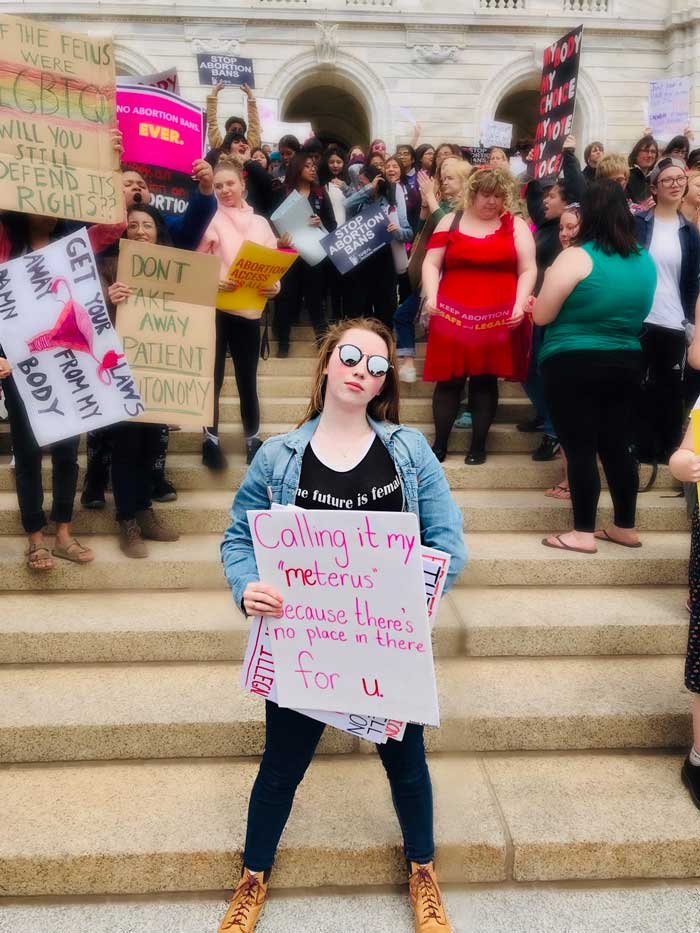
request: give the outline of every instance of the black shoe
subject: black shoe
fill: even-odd
[[[160,477],[154,485],[151,498],[154,501],[161,503],[171,502],[177,500],[178,496],[177,492],[174,486],[168,481],[164,477]]]
[[[209,439],[205,439],[202,448],[202,462],[207,468],[213,472],[222,472],[226,470],[228,465],[227,460],[220,446]]]
[[[686,787],[695,806],[700,810],[700,766],[691,765],[689,756],[687,756],[683,764],[681,772],[681,778],[683,783]]]
[[[469,451],[465,457],[465,464],[472,465],[481,465],[485,463],[487,458],[487,455],[485,451]]]
[[[445,461],[447,454],[447,450],[443,448],[433,445],[431,449],[440,464]]]
[[[281,359],[285,359],[289,357],[289,345],[279,344],[276,354],[276,358]]]
[[[94,486],[86,486],[81,495],[81,506],[86,509],[91,510],[100,510],[106,507],[105,495],[104,488],[98,488]]]
[[[544,421],[537,417],[525,422],[518,423],[516,426],[517,430],[522,433],[537,433],[542,431],[544,427]]]
[[[532,461],[545,462],[550,461],[556,458],[560,450],[561,446],[557,438],[550,435],[545,434],[538,448],[532,453]]]
[[[246,439],[246,462],[249,466],[251,464],[257,452],[262,445],[262,441],[257,437]]]

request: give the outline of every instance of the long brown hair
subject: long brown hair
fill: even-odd
[[[391,366],[386,376],[381,392],[370,401],[367,407],[368,416],[377,421],[387,421],[399,425],[399,394],[398,371],[395,342],[392,332],[377,319],[360,317],[340,321],[329,328],[320,346],[318,359],[309,406],[298,427],[318,416],[323,411],[326,386],[325,370],[333,352],[347,332],[353,329],[367,330],[379,336],[387,346],[387,355]]]

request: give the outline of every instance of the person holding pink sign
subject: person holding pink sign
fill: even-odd
[[[422,544],[447,552],[451,556],[446,588],[455,582],[466,561],[461,516],[453,500],[444,475],[421,432],[399,425],[399,387],[394,339],[390,331],[376,319],[347,319],[331,328],[321,344],[310,405],[299,428],[264,442],[234,500],[231,525],[221,546],[224,569],[236,601],[250,617],[282,618],[284,606],[281,595],[259,578],[247,512],[269,508],[271,502],[311,509],[410,511],[419,517]],[[266,739],[264,756],[251,794],[242,876],[219,930],[252,933],[264,905],[271,868],[298,788],[311,761],[324,730],[324,723],[266,700]],[[391,739],[377,748],[388,777],[404,841],[404,852],[409,865],[409,890],[418,933],[447,933],[451,930],[434,870],[433,799],[421,725],[408,723],[401,743]],[[380,489],[381,505],[372,506]]]
[[[472,173],[466,185],[463,209],[443,217],[431,238],[422,269],[425,308],[430,320],[423,380],[437,382],[432,400],[435,435],[433,451],[440,462],[446,458],[449,437],[468,377],[472,432],[471,445],[464,462],[474,465],[486,462],[486,439],[498,405],[498,377],[523,382],[528,369],[531,325],[524,312],[536,281],[535,243],[527,224],[509,212],[513,195],[513,181],[502,169],[485,169]]]

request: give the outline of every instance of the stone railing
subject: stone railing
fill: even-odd
[[[526,0],[479,0],[479,10],[524,10],[526,7]]]
[[[527,11],[532,13],[545,12],[554,12],[557,8],[563,12],[600,14],[610,12],[612,0],[475,0],[478,11]]]
[[[563,0],[563,11],[569,12],[608,13],[610,10],[610,0]]]

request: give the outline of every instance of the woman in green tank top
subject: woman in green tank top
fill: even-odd
[[[543,539],[545,546],[591,554],[596,552],[598,539],[628,547],[641,547],[635,527],[638,476],[636,463],[630,451],[629,427],[641,371],[641,352],[639,335],[652,303],[656,284],[656,267],[647,252],[637,245],[632,217],[620,185],[605,179],[595,182],[584,195],[579,245],[563,252],[548,271],[533,312],[534,322],[547,327],[539,357],[552,418],[567,458],[575,529]],[[607,528],[596,531],[595,522],[601,486],[596,457],[600,457],[613,501],[615,522]]]

